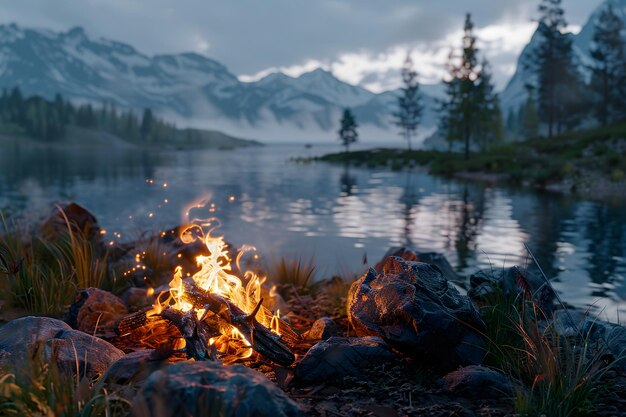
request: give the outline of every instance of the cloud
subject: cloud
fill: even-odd
[[[76,25],[84,26],[88,33],[126,42],[149,54],[188,51],[203,53],[223,63],[244,80],[250,80],[279,69],[293,75],[312,69],[314,65],[329,69],[345,81],[361,84],[373,90],[386,89],[398,81],[397,69],[407,50],[411,47],[423,81],[434,82],[442,76],[442,64],[450,47],[459,43],[464,14],[472,11],[484,50],[493,64],[496,81],[501,86],[510,73],[518,52],[530,36],[531,18],[536,15],[538,0],[475,0],[470,3],[462,0],[386,0],[239,0],[233,1],[197,0],[81,0],[79,7],[76,0],[15,0],[3,2],[3,19],[25,25],[64,30]],[[580,26],[591,11],[602,0],[563,0],[570,24]]]

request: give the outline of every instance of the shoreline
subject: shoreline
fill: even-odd
[[[102,149],[119,150],[193,150],[204,149],[227,150],[249,147],[265,146],[264,143],[254,140],[236,138],[217,132],[215,138],[202,141],[198,143],[170,143],[164,142],[138,143],[129,141],[103,130],[81,128],[72,126],[64,137],[51,142],[47,142],[19,133],[10,133],[0,132],[0,147],[11,146],[23,146],[28,148],[45,150],[50,149],[64,150],[69,149],[92,150]]]
[[[551,162],[558,166],[551,168],[546,166],[546,158],[542,155],[527,158],[522,164],[513,157],[509,165],[503,155],[491,154],[475,154],[475,159],[463,160],[462,155],[457,153],[450,154],[446,152],[418,150],[414,151],[385,148],[375,148],[362,151],[332,153],[312,158],[294,158],[296,162],[304,163],[315,161],[337,164],[347,164],[368,168],[387,168],[394,171],[419,167],[432,175],[449,178],[496,185],[511,186],[574,197],[613,204],[626,204],[626,181],[620,168],[614,168],[611,173],[602,172],[607,166],[600,161],[592,161],[584,165],[573,159],[567,159]],[[528,170],[521,169],[518,165],[526,165]]]

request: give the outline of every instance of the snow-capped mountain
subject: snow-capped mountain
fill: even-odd
[[[279,73],[271,74],[256,82],[242,82],[223,65],[202,55],[191,53],[172,54],[149,56],[124,43],[90,37],[81,27],[58,33],[47,30],[23,28],[14,24],[0,26],[0,87],[19,86],[26,95],[37,94],[51,98],[57,93],[76,101],[110,102],[121,108],[141,109],[148,107],[167,118],[199,127],[218,128],[227,132],[266,140],[305,137],[334,139],[341,111],[346,107],[353,108],[361,129],[363,139],[382,139],[396,132],[388,121],[397,103],[397,91],[375,94],[365,89],[342,82],[326,71],[318,69],[295,78]],[[422,129],[425,134],[437,124],[433,114],[434,98],[424,94],[424,103],[427,108]]]
[[[626,0],[604,0],[593,12],[579,33],[572,35],[572,44],[574,55],[574,64],[585,81],[589,81],[590,73],[588,66],[592,64],[592,60],[589,52],[596,23],[602,11],[610,5],[612,5],[614,11],[622,20],[626,27]],[[540,37],[536,31],[530,41],[523,50],[518,60],[516,71],[504,90],[500,94],[500,98],[505,116],[509,110],[517,111],[526,99],[527,94],[525,88],[526,83],[533,83],[535,77],[528,65],[532,61],[532,57],[540,42]],[[626,30],[622,35],[626,41]]]

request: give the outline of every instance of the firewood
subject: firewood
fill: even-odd
[[[203,320],[198,320],[195,316],[195,312],[183,312],[172,307],[168,307],[161,312],[161,317],[170,322],[178,328],[186,343],[185,350],[188,359],[201,360],[217,360],[216,349],[209,344],[209,338],[221,335],[220,329],[209,325],[209,323]]]
[[[289,366],[295,361],[295,357],[292,351],[284,344],[283,344],[279,335],[273,333],[267,328],[256,320],[255,318],[259,305],[252,314],[247,314],[236,305],[229,300],[216,294],[210,293],[200,288],[194,283],[187,281],[183,282],[184,289],[183,298],[188,302],[192,304],[195,308],[203,309],[213,312],[218,321],[223,320],[240,331],[240,333],[246,337],[255,351],[270,360],[280,365]]]

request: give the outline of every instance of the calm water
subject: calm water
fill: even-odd
[[[363,271],[364,254],[373,265],[390,246],[407,244],[422,249],[443,252],[460,273],[467,274],[480,268],[529,263],[523,243],[529,245],[565,300],[580,307],[590,305],[613,320],[626,313],[626,208],[512,189],[465,183],[433,177],[422,172],[391,172],[384,170],[288,162],[289,157],[321,154],[338,148],[320,145],[308,150],[300,146],[279,145],[235,151],[166,152],[92,151],[60,151],[8,148],[0,149],[0,206],[15,212],[49,209],[52,201],[74,200],[92,211],[106,230],[123,234],[121,240],[134,238],[143,230],[156,230],[179,223],[186,206],[193,201],[210,196],[216,212],[208,213],[210,205],[191,213],[197,216],[217,215],[222,222],[221,232],[230,243],[255,245],[262,256],[271,258],[282,255],[314,257],[321,270],[319,275]]]

